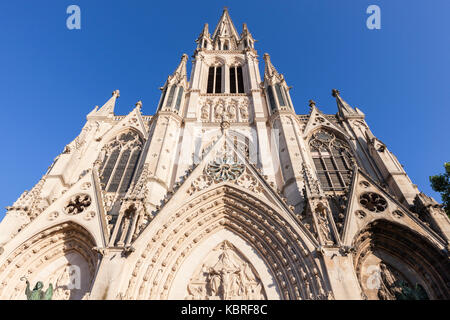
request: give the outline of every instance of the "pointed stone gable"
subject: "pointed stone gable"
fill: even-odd
[[[310,100],[310,105],[311,109],[309,118],[305,127],[304,126],[303,135],[306,138],[310,133],[318,128],[322,128],[326,129],[327,128],[336,131],[340,133],[344,136],[348,136],[344,132],[329,120],[326,115],[321,112],[316,106],[314,101]]]
[[[350,191],[343,232],[342,237],[344,244],[350,246],[356,233],[370,223],[376,220],[385,220],[408,227],[439,246],[445,245],[445,241],[434,231],[420,220],[417,214],[413,213],[402,205],[399,201],[392,196],[365,173],[362,170],[358,169]]]
[[[104,246],[106,242],[106,220],[103,208],[103,201],[92,171],[88,171],[81,176],[77,183],[71,186],[57,199],[52,203],[22,230],[14,240],[14,241],[7,244],[12,248],[32,235],[41,230],[43,224],[47,227],[64,223],[68,221],[73,221],[80,225],[90,232],[99,246]]]
[[[296,224],[298,223],[293,206],[289,206],[282,194],[277,192],[273,182],[268,182],[267,177],[262,174],[260,170],[251,165],[241,151],[235,148],[232,141],[224,133],[210,148],[199,164],[193,168],[191,168],[183,179],[175,184],[174,189],[169,191],[160,208],[159,206],[154,214],[159,215],[163,212],[171,212],[179,207],[180,203],[184,203],[187,198],[194,198],[199,194],[223,186],[235,186],[244,192],[243,197],[247,197],[246,192],[259,199],[266,201],[282,212],[284,216]],[[300,223],[299,227],[312,244],[317,242],[308,229]]]
[[[88,116],[88,118],[93,117],[113,117],[114,115],[114,110],[117,98],[121,97],[120,96],[120,92],[119,90],[115,90],[112,94],[112,96],[101,108],[97,109],[97,108],[92,111]]]
[[[126,116],[117,123],[110,131],[119,132],[126,128],[132,128],[140,132],[144,138],[147,136],[147,131],[146,126],[143,119],[141,111],[142,103],[143,102],[139,101],[135,104],[135,108]],[[108,132],[108,135],[111,135],[111,132]]]

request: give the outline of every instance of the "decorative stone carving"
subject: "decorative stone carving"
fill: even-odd
[[[362,219],[366,217],[366,213],[365,212],[361,210],[357,210],[355,213],[355,214],[358,218]]]
[[[394,210],[392,213],[394,217],[399,218],[403,217],[405,215],[399,210]]]
[[[204,100],[200,100],[199,104],[200,108],[200,118],[203,122],[207,122],[211,121],[210,116],[212,113],[213,122],[222,122],[226,121],[231,122],[249,122],[249,109],[250,103],[248,97],[243,97],[236,95],[231,94],[230,97],[210,98]]]
[[[85,184],[84,182],[80,188],[83,190],[86,190],[90,188],[91,187],[91,183],[89,182],[85,182]]]
[[[210,106],[207,101],[206,103],[204,103],[201,109],[201,119],[204,120],[209,120],[209,114]]]
[[[231,158],[228,157],[218,158],[207,165],[206,170],[206,174],[214,180],[215,182],[230,181],[236,180],[244,171],[244,165],[241,163],[235,161]]]
[[[381,195],[371,192],[367,192],[369,193],[363,193],[360,197],[360,204],[366,209],[372,212],[382,212],[386,210],[387,206],[387,202]]]
[[[327,211],[328,209],[321,203],[320,203],[316,206],[315,210],[319,231],[325,244],[326,244],[330,245],[334,243],[331,233],[331,229],[329,223],[329,221],[327,215]]]
[[[59,214],[57,211],[53,211],[55,212],[51,212],[48,216],[48,220],[53,221],[58,218]]]
[[[224,241],[215,248],[201,265],[201,267],[191,279],[187,287],[188,294],[186,299],[231,300],[241,300],[245,299],[258,300],[266,299],[264,288],[257,273],[251,265],[239,251],[228,241]]]
[[[95,211],[90,211],[88,212],[84,215],[84,219],[88,221],[92,220],[95,216],[96,215]]]
[[[64,210],[67,214],[72,215],[78,214],[82,212],[91,205],[92,201],[90,196],[86,194],[79,194],[81,195],[76,195],[71,198]]]

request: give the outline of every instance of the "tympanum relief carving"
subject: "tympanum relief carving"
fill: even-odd
[[[209,254],[194,274],[187,287],[187,294],[186,299],[193,299],[198,300],[202,299],[215,300],[241,300],[245,299],[258,300],[266,299],[266,295],[261,281],[257,273],[253,267],[243,255],[228,241],[223,241]]]

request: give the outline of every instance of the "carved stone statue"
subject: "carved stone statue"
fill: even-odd
[[[217,300],[215,299],[230,300],[253,299],[266,299],[262,284],[251,265],[241,255],[230,242],[224,241],[210,253],[197,274],[191,280],[187,287],[188,294],[187,299],[208,299]]]
[[[25,293],[27,297],[27,300],[51,300],[53,295],[53,286],[50,282],[48,289],[44,292],[42,289],[44,286],[43,282],[39,281],[36,284],[33,290],[30,289],[30,284],[28,280],[24,277],[22,277],[21,280],[26,280],[27,287],[26,288]]]

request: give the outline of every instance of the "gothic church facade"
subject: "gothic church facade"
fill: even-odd
[[[141,113],[141,102],[126,116],[115,115],[114,108],[120,93],[117,89],[103,106],[90,112],[80,134],[65,147],[39,182],[9,207],[0,227],[0,299],[25,299],[25,276],[33,285],[38,281],[55,286],[53,299],[417,299],[450,299],[450,221],[439,204],[418,190],[388,147],[374,135],[367,125],[364,113],[345,102],[338,90],[331,90],[337,105],[337,114],[323,114],[311,100],[309,114],[296,114],[286,79],[275,68],[268,53],[264,55],[265,70],[261,78],[254,38],[245,24],[239,35],[226,8],[213,33],[205,25],[197,40],[189,80],[187,74],[188,55],[183,55],[177,68],[164,84],[156,113],[150,117]]]

